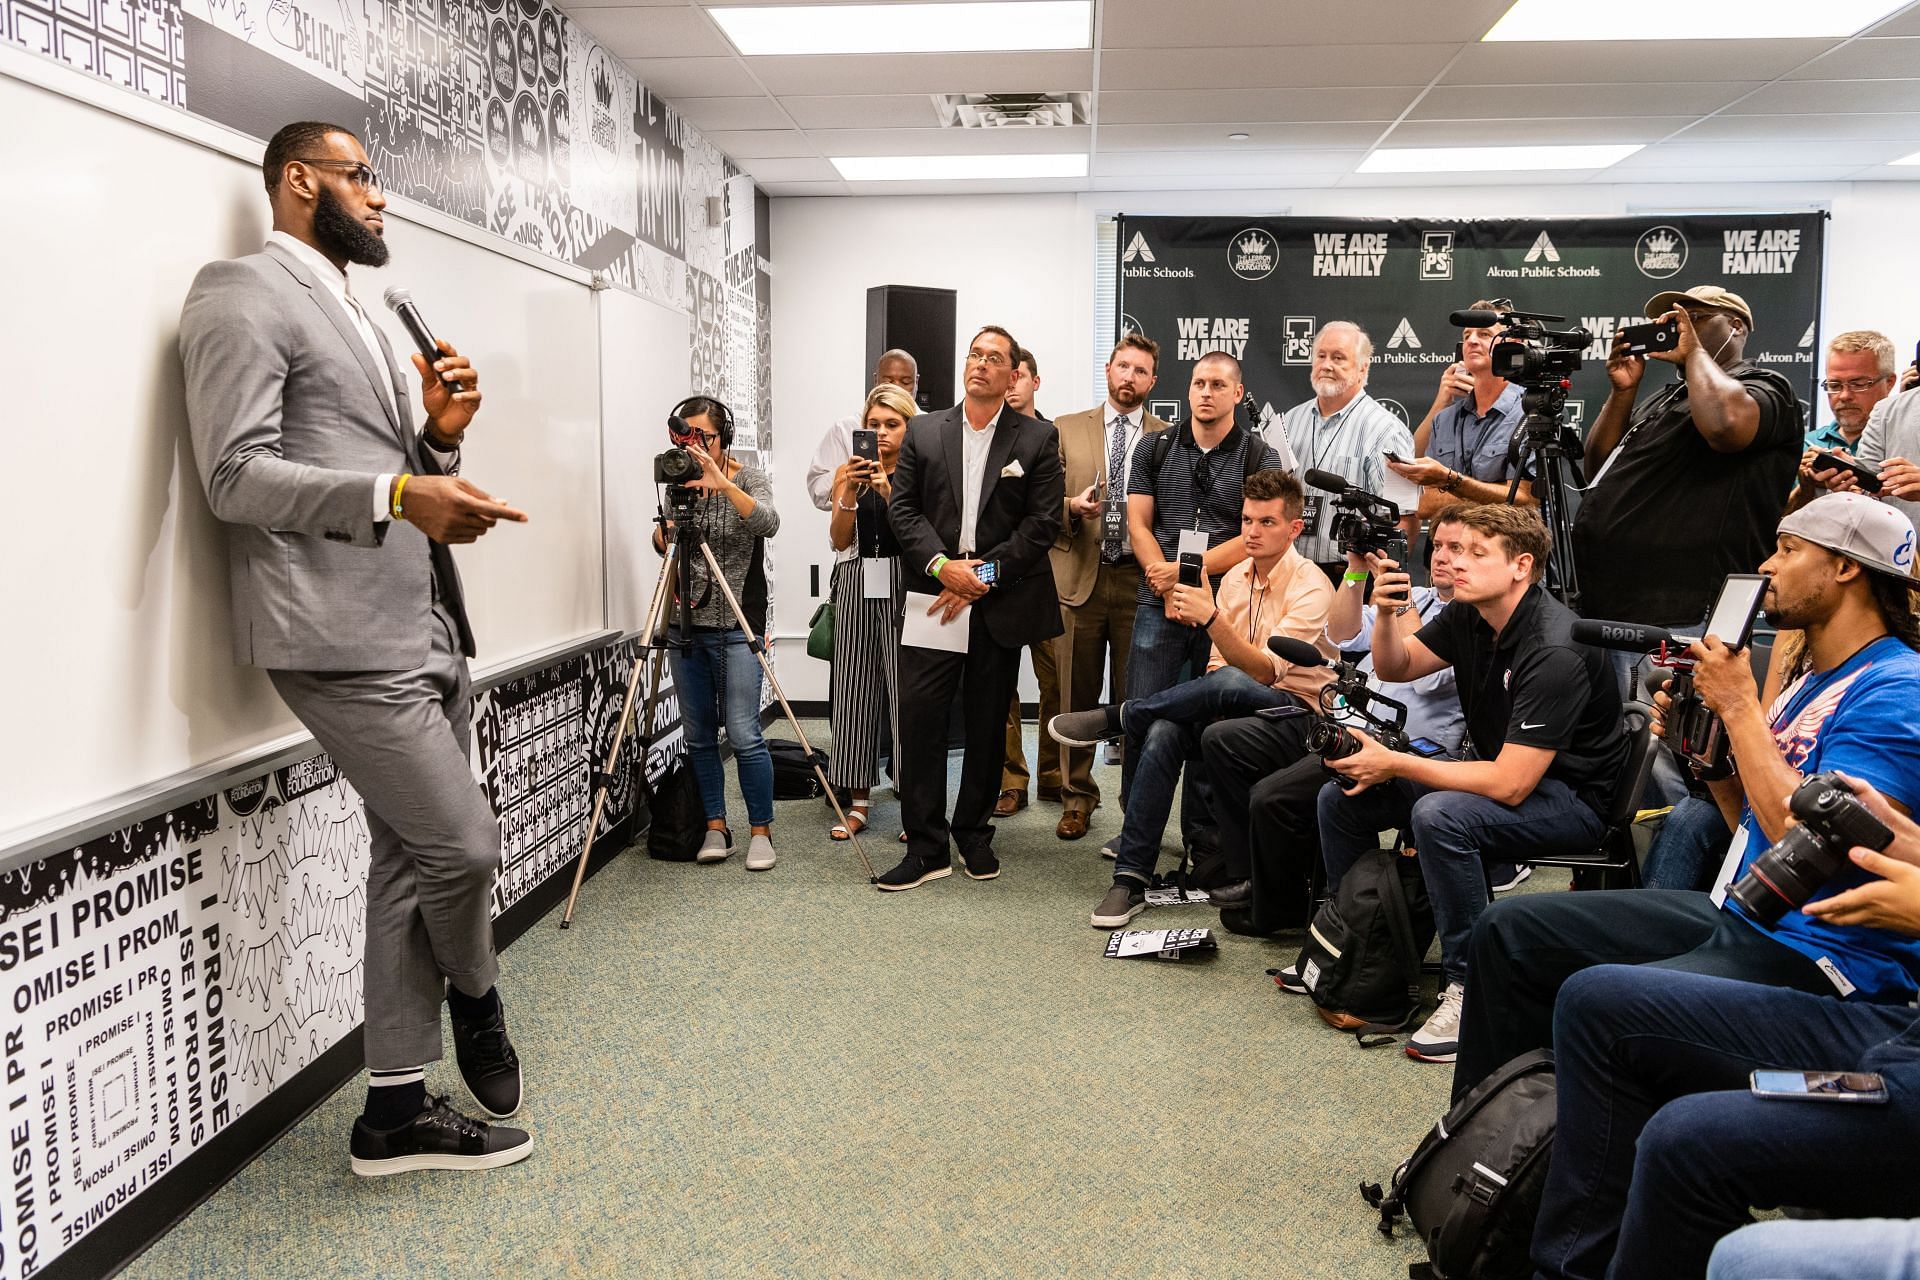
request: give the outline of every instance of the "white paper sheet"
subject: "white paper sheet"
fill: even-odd
[[[963,608],[951,623],[943,623],[937,615],[927,614],[938,597],[930,594],[910,592],[905,593],[903,627],[901,643],[908,646],[958,653],[967,652],[970,629],[970,605]]]

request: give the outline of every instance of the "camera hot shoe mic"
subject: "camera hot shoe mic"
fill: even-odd
[[[430,370],[435,362],[444,356],[413,303],[409,291],[399,286],[391,286],[384,291],[383,299],[399,318],[427,363]],[[443,375],[436,374],[440,382],[451,390],[460,390],[460,384]]]
[[[1450,313],[1449,322],[1455,326],[1465,328],[1487,328],[1499,323],[1501,313],[1493,310],[1457,310]]]
[[[1353,487],[1346,479],[1339,475],[1314,468],[1307,468],[1302,475],[1308,484],[1326,491],[1341,493]]]
[[[1313,644],[1290,636],[1275,635],[1268,638],[1267,645],[1271,652],[1293,665],[1310,667],[1327,665],[1327,660]]]
[[[1663,628],[1615,621],[1580,619],[1572,623],[1571,635],[1574,640],[1604,648],[1648,652],[1665,645],[1684,648],[1682,640]]]

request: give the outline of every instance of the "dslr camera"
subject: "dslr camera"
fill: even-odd
[[[1351,483],[1337,474],[1310,468],[1303,473],[1307,484],[1335,495],[1331,500],[1335,509],[1329,528],[1329,535],[1338,541],[1341,552],[1364,556],[1374,552],[1384,553],[1404,567],[1409,561],[1408,543],[1399,526],[1402,513],[1397,504]]]
[[[702,471],[700,463],[690,449],[675,445],[656,455],[653,465],[654,483],[679,487],[699,478]]]
[[[1831,772],[1812,775],[1800,783],[1789,800],[1790,811],[1798,821],[1779,842],[1755,859],[1746,874],[1729,886],[1726,894],[1762,926],[1773,928],[1788,912],[1802,908],[1818,890],[1851,864],[1847,854],[1857,845],[1881,852],[1892,842],[1893,832],[1869,811],[1842,777]]]

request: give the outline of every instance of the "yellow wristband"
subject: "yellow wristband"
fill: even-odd
[[[397,520],[405,520],[403,505],[403,496],[406,485],[411,478],[411,473],[402,473],[396,478],[391,505],[391,516]]]

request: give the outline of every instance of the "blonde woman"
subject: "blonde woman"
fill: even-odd
[[[834,609],[834,683],[830,722],[832,742],[829,782],[848,793],[847,825],[834,824],[829,835],[843,841],[867,826],[882,733],[888,734],[896,767],[900,757],[897,700],[898,611],[902,586],[896,560],[899,553],[889,518],[893,471],[909,421],[918,411],[912,396],[897,386],[882,383],[868,394],[855,437],[857,454],[839,466],[833,474],[830,540],[836,555],[831,592]],[[875,458],[859,457],[860,431],[873,432]]]

